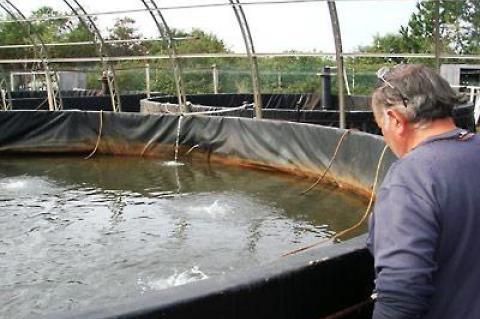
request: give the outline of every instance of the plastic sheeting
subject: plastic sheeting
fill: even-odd
[[[101,140],[98,153],[146,156],[160,156],[172,159],[180,117],[175,115],[150,115],[104,112],[52,112],[10,111],[0,113],[0,125],[2,132],[0,139],[0,152],[80,152],[87,153],[93,150],[97,139],[101,116],[102,125]],[[226,117],[199,117],[190,116],[182,118],[180,130],[179,142],[182,147],[180,154],[193,146],[199,146],[193,153],[197,157],[240,165],[255,166],[259,168],[278,170],[301,175],[320,175],[328,164],[340,138],[344,131],[333,128],[304,124],[287,122]],[[352,130],[342,143],[330,172],[336,181],[360,191],[368,192],[372,184],[377,161],[384,144],[381,138]],[[388,164],[394,158],[389,156]]]
[[[320,108],[321,102],[319,96],[311,94],[263,94],[262,98],[264,105],[262,112],[263,119],[271,119],[316,124],[339,127],[339,112],[335,110],[324,110]],[[369,98],[364,96],[349,96],[347,99],[346,128],[355,129],[374,134],[381,134],[369,106],[371,102]],[[252,103],[252,96],[248,94],[202,94],[186,96],[192,104],[190,107],[192,111],[225,110],[231,107]],[[474,105],[469,103],[455,107],[453,116],[457,126],[475,132]],[[146,113],[164,112],[164,105],[177,103],[175,97],[169,96],[162,96],[140,101],[141,105],[140,111]],[[251,118],[256,114],[251,106],[249,109],[217,114],[224,117],[224,115]]]
[[[111,99],[109,95],[97,95],[97,91],[67,91],[62,93],[62,99],[65,110],[104,111],[112,111]],[[44,110],[48,109],[48,104],[46,98],[42,92],[18,92],[12,95],[13,99],[12,100],[13,110],[35,110],[37,109]],[[147,95],[143,94],[134,94],[128,95],[121,95],[122,111],[125,112],[139,112],[140,108],[140,100],[145,99]]]
[[[281,109],[322,110],[322,105],[321,94],[309,93],[272,94],[265,94],[262,94],[262,107],[265,109]],[[253,94],[248,94],[220,93],[222,94],[191,94],[187,95],[187,99],[190,103],[208,106],[233,107],[253,103]],[[366,96],[346,96],[346,105],[348,110],[368,110],[370,105],[370,98]],[[151,99],[153,101],[163,103],[178,103],[176,96],[165,96]],[[332,109],[338,109],[338,99],[333,95],[332,100],[333,104]]]

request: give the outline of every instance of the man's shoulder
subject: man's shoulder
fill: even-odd
[[[446,140],[433,142],[414,149],[403,157],[399,159],[392,165],[388,175],[389,183],[416,183],[425,184],[431,181],[432,183],[445,178],[450,178],[454,175],[457,176],[474,173],[480,174],[479,166],[480,164],[480,136],[474,136],[470,141]]]
[[[416,184],[420,185],[423,184],[430,184],[433,179],[437,171],[441,171],[442,167],[436,159],[438,155],[434,155],[426,149],[417,149],[400,158],[391,165],[382,185],[383,188],[388,188],[394,186],[399,186],[409,188],[416,188]]]
[[[434,162],[434,156],[430,153],[425,151],[425,150],[415,150],[409,153],[403,157],[398,159],[391,167],[390,172],[393,176],[406,174],[411,175],[413,174],[416,175],[425,173],[426,171],[430,171]]]
[[[474,135],[473,137],[464,140],[460,140],[456,138],[437,140],[415,148],[405,156],[399,160],[399,165],[408,167],[411,166],[417,167],[418,166],[427,165],[430,167],[436,167],[447,166],[454,161],[464,160],[466,156],[473,157],[478,157],[480,160],[480,136]]]

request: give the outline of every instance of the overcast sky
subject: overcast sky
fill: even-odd
[[[334,52],[334,45],[329,16],[326,2],[309,3],[254,5],[245,6],[245,12],[251,28],[257,52],[280,52],[288,50]],[[351,0],[349,1],[337,1],[337,6],[345,51],[354,51],[358,46],[369,44],[373,35],[397,31],[402,24],[406,24],[415,7],[416,0]],[[213,33],[223,40],[229,48],[237,52],[245,52],[240,31],[231,7],[224,7],[196,9],[162,10],[170,27],[188,30],[196,28]],[[141,0],[79,0],[88,12],[101,12],[144,8]],[[28,14],[33,10],[43,5],[50,6],[59,11],[69,11],[63,0],[11,0],[15,5]],[[136,21],[140,32],[147,37],[158,37],[158,32],[147,12],[127,14]],[[159,7],[168,7],[181,5],[215,3],[226,3],[228,0],[156,0]],[[99,17],[99,23],[102,30],[112,27],[115,19],[127,15],[109,15]]]

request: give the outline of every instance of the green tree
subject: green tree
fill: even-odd
[[[443,0],[439,0],[440,12],[439,11],[440,24],[439,33],[440,45],[442,52],[446,52],[464,54],[471,54],[479,51],[480,27],[480,5],[478,0],[453,1]],[[372,45],[362,48],[365,52],[397,52],[420,53],[433,53],[435,49],[435,43],[434,39],[435,31],[435,14],[437,1],[419,1],[416,6],[416,10],[411,16],[407,24],[401,27],[397,33],[374,37]]]
[[[60,38],[62,33],[64,33],[67,29],[66,25],[69,20],[67,19],[55,19],[51,20],[38,21],[32,22],[32,28],[31,32],[36,33],[42,38],[45,43],[50,43],[58,41]],[[62,13],[57,11],[50,7],[44,6],[32,12],[30,18],[40,19],[41,18],[48,18],[48,17],[61,15]]]
[[[220,70],[232,67],[231,60],[226,64],[225,59],[207,58],[198,58],[194,59],[179,59],[178,61],[182,67],[187,93],[213,92],[211,66],[216,64]],[[210,34],[198,29],[194,29],[189,32],[176,29],[171,29],[172,36],[174,40],[175,49],[178,54],[198,53],[224,53],[229,52],[224,43],[214,35]],[[173,94],[175,91],[175,85],[173,79],[173,73],[170,60],[167,59],[163,60],[159,60],[150,65],[155,69],[152,88],[154,90]],[[149,45],[149,53],[153,55],[168,55],[168,43],[165,41],[157,41]],[[220,81],[220,86],[223,92],[224,84]]]
[[[135,25],[136,21],[129,17],[122,17],[124,18],[117,19],[115,23],[113,28],[109,29],[109,40],[138,40],[142,38],[142,35],[138,31],[138,29]],[[112,56],[137,56],[146,54],[147,49],[146,44],[139,42],[130,42],[128,43],[119,43],[110,45],[111,51]]]
[[[0,24],[0,42],[4,45],[32,44],[28,37],[29,35],[29,30],[23,27],[19,27],[19,24],[10,17],[6,18],[12,22]],[[34,51],[33,49],[0,49],[0,59],[18,59],[27,58],[32,56]],[[2,17],[4,20],[6,17]]]
[[[466,4],[464,14],[466,18],[465,34],[465,38],[469,40],[464,47],[465,47],[465,53],[472,54],[480,54],[480,2],[472,0]]]
[[[465,1],[440,1],[439,5],[440,7],[440,39],[442,50],[447,51],[461,53],[465,51],[466,43],[468,40],[466,24],[469,19],[465,11],[472,2],[471,0]],[[404,39],[405,45],[409,50],[408,51],[414,53],[434,52],[434,46],[435,22],[435,12],[437,3],[434,1],[424,1],[417,3],[417,12],[413,13],[407,25],[401,27],[399,32]]]
[[[68,24],[68,30],[62,33],[61,36],[60,42],[79,42],[92,41],[93,36],[87,28],[81,23],[77,20],[72,22]],[[63,57],[91,57],[98,56],[97,52],[94,45],[85,45],[63,46],[56,49],[57,55]]]

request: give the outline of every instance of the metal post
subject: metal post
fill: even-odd
[[[174,39],[164,17],[156,3],[155,0],[140,0],[148,10],[155,23],[160,34],[167,42],[168,53],[172,65],[177,93],[178,102],[181,112],[187,112],[186,101],[186,96],[184,82],[182,74],[182,69],[177,57],[177,53],[175,48]]]
[[[331,70],[329,66],[325,66],[322,71],[320,75],[322,80],[322,108],[326,110],[331,110],[332,108],[331,84]]]
[[[145,66],[145,76],[146,90],[146,94],[147,98],[149,98],[151,97],[150,82],[150,64],[147,63]]]
[[[253,41],[248,23],[244,12],[239,0],[229,0],[230,4],[231,4],[240,27],[243,39],[245,43],[247,54],[250,60],[251,72],[252,83],[254,99],[255,114],[257,119],[262,119],[262,102],[258,68],[258,64],[253,43]]]
[[[439,73],[440,69],[440,56],[441,52],[440,41],[440,0],[435,0],[434,20],[435,26],[434,32],[435,54],[435,63],[436,69]]]
[[[480,94],[478,95],[477,95],[474,108],[474,114],[475,124],[476,126],[478,122],[480,117]]]
[[[343,50],[342,47],[342,43],[340,27],[337,13],[335,1],[331,0],[328,0],[328,4],[332,26],[333,33],[335,42],[335,47],[337,70],[337,89],[339,109],[339,127],[345,130],[346,126],[345,105],[344,87],[343,72],[344,66],[342,54]]]
[[[7,110],[12,110],[13,108],[13,101],[11,92],[13,92],[9,89],[9,85],[10,84],[6,83],[5,88],[6,88],[7,104]]]
[[[343,72],[344,81],[346,86],[347,95],[349,95],[350,97],[351,94],[349,85],[347,72],[347,68],[344,67]]]
[[[49,108],[50,111],[54,111],[55,110],[54,95],[53,93],[52,95],[52,88],[53,88],[50,76],[47,73],[45,77],[46,78],[47,96]]]
[[[352,78],[352,94],[355,94],[355,68],[352,68],[352,75],[353,73]]]
[[[217,66],[218,65],[214,64],[212,66],[213,87],[214,89],[214,94],[218,94],[218,71]]]
[[[10,73],[10,85],[12,93],[14,90],[15,92],[14,81],[14,75],[11,71]]]
[[[4,111],[8,111],[7,110],[6,93],[4,89],[2,89],[4,88],[0,89],[1,96],[3,108]]]

